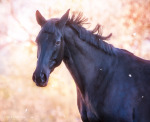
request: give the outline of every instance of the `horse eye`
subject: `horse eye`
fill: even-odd
[[[56,41],[56,45],[60,45],[60,42],[62,41]]]

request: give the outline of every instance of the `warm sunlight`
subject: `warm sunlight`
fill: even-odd
[[[74,82],[69,72],[63,62],[51,75],[47,87],[41,88],[37,87],[32,80],[32,75],[34,71],[36,66],[37,56],[37,49],[35,41],[38,34],[40,30],[40,26],[36,23],[35,13],[38,9],[45,17],[47,19],[61,17],[70,7],[70,17],[73,12],[83,12],[83,15],[88,18],[88,22],[91,23],[84,26],[89,30],[94,28],[97,23],[101,25],[103,29],[103,36],[106,36],[112,32],[112,36],[107,42],[112,44],[116,47],[126,49],[130,51],[136,55],[145,59],[150,59],[150,0],[137,1],[133,0],[85,0],[29,0],[0,0],[0,70],[0,121],[5,122],[11,121],[15,122],[19,121],[42,122],[81,122],[81,120],[77,106],[76,93],[76,87]]]

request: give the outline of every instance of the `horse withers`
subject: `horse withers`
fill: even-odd
[[[50,20],[46,20],[37,10],[36,14],[37,23],[41,26],[41,30],[36,38],[36,42],[38,47],[37,56],[38,59],[36,69],[33,75],[33,80],[37,86],[44,87],[47,85],[50,74],[63,60],[75,81],[77,89],[77,102],[79,111],[83,122],[150,122],[150,61],[142,59],[125,50],[116,48],[109,44],[104,41],[111,36],[111,34],[104,38],[100,33],[100,27],[98,24],[93,31],[89,31],[82,26],[86,21],[87,19],[82,17],[82,14],[73,14],[72,17],[69,17],[69,10],[60,18],[51,18]]]

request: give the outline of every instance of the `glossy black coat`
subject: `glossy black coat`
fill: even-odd
[[[79,110],[81,117],[84,122],[150,122],[150,61],[142,59],[125,50],[120,49],[116,48],[102,40],[109,38],[111,35],[107,37],[103,37],[99,34],[94,34],[95,32],[100,30],[100,26],[98,24],[93,31],[89,31],[82,27],[82,25],[87,19],[82,18],[80,13],[78,16],[73,15],[70,20],[69,16],[68,18],[69,10],[59,19],[58,18],[54,19],[46,20],[37,10],[36,14],[37,22],[40,24],[42,28],[36,40],[38,47],[38,57],[37,66],[35,71],[33,75],[33,79],[35,83],[39,86],[43,87],[47,85],[48,79],[51,72],[62,62],[63,60],[75,81],[77,88],[77,101]]]

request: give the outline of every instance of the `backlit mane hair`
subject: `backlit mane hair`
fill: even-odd
[[[109,44],[102,40],[106,40],[110,38],[112,34],[112,33],[105,37],[102,36],[102,30],[101,25],[97,24],[93,30],[88,30],[82,26],[85,24],[90,24],[86,21],[88,21],[88,19],[82,16],[84,15],[81,13],[75,14],[77,13],[73,13],[71,17],[67,22],[67,25],[71,27],[75,32],[77,32],[78,35],[80,39],[83,39],[81,40],[85,41],[94,46],[97,48],[101,49],[105,52],[109,54],[114,54],[114,56],[116,52],[116,48],[115,48],[110,44]]]

